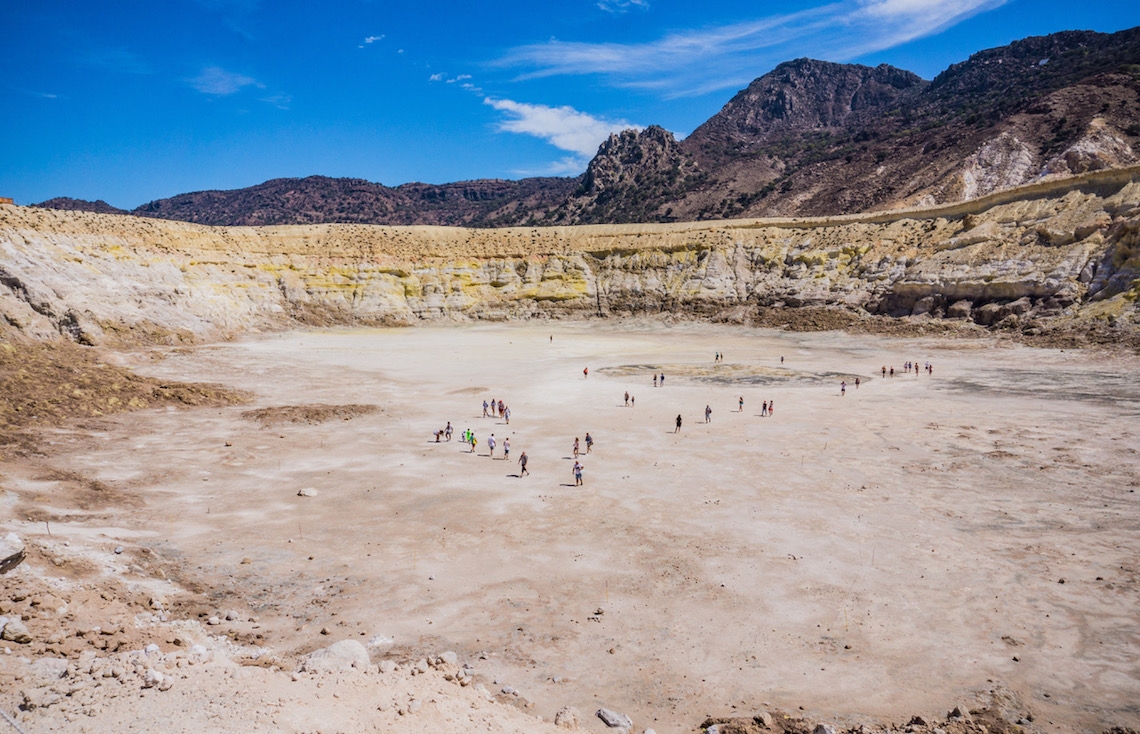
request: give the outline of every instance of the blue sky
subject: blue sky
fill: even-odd
[[[890,63],[929,78],[975,51],[1069,28],[1111,32],[1140,24],[1140,3],[1120,0],[836,0],[830,2],[646,0],[564,0],[558,3],[394,0],[314,3],[289,0],[75,1],[8,1],[0,6],[0,193],[26,205],[55,196],[105,200],[124,209],[190,190],[243,188],[274,177],[320,175],[357,177],[386,184],[578,174],[609,131],[658,123],[682,137],[720,109],[735,92],[782,61],[804,56],[842,62]]]

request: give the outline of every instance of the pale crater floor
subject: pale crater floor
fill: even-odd
[[[1045,731],[1140,724],[1140,440],[1136,359],[965,342],[907,341],[832,333],[801,335],[723,326],[609,322],[294,332],[175,352],[156,362],[130,356],[146,374],[223,384],[255,393],[251,406],[129,414],[108,421],[105,433],[61,432],[50,462],[144,498],[104,540],[147,544],[216,594],[218,607],[243,606],[260,615],[271,649],[301,653],[344,637],[374,642],[374,656],[455,649],[489,678],[514,687],[548,720],[562,705],[615,708],[662,734],[693,731],[704,715],[746,714],[762,702],[852,720],[939,714],[995,681],[1023,695]],[[380,411],[344,420],[265,427],[241,415],[254,407],[318,404],[376,404]],[[589,431],[595,440],[582,487],[573,487],[571,445]],[[483,398],[508,403],[512,422],[480,417]],[[934,363],[934,376],[901,374],[906,360]],[[451,443],[435,443],[431,433],[451,419],[457,433]],[[478,432],[476,455],[457,439],[468,426]],[[532,475],[519,479],[516,457],[526,450]],[[502,439],[510,436],[511,462],[500,460]],[[775,400],[775,416],[760,417],[763,400]],[[490,434],[501,443],[493,461],[486,453]],[[652,387],[652,372],[666,372],[665,387]],[[882,365],[896,368],[896,378],[879,379]]]

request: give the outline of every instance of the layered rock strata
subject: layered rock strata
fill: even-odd
[[[0,205],[0,316],[6,324],[38,338],[70,337],[88,345],[210,339],[296,324],[410,324],[439,319],[510,319],[601,316],[667,312],[702,317],[738,317],[760,307],[836,306],[856,313],[967,319],[986,326],[1052,322],[1140,324],[1140,166],[1031,185],[965,203],[934,208],[826,218],[498,229],[340,225],[216,227],[112,215]]]

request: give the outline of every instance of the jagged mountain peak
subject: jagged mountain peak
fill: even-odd
[[[870,110],[887,108],[924,87],[927,83],[913,73],[884,64],[874,67],[852,64],[842,64],[806,58],[801,58],[781,64],[740,91],[713,117],[696,129],[686,140],[686,148],[694,152],[711,145],[742,141],[757,144],[794,131],[836,128],[847,123],[853,115]]]

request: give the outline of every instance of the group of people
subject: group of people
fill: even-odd
[[[509,426],[511,413],[508,405],[507,407],[501,399],[496,402],[493,397],[489,403],[484,399],[483,406],[483,417],[503,417]]]
[[[912,372],[917,376],[919,373],[919,367],[917,362],[912,362],[908,361],[904,363],[904,374]],[[895,368],[892,366],[888,369],[884,364],[881,369],[881,375],[885,378],[889,375],[892,379],[895,375]],[[927,361],[921,369],[929,375],[933,375],[933,366],[931,362]]]
[[[483,401],[483,417],[502,417],[508,425],[510,421],[510,408],[501,400]],[[576,486],[582,486],[584,468],[580,460],[582,454],[580,440],[575,436],[572,448],[574,462],[572,471]],[[474,431],[465,428],[461,437],[462,441],[470,445],[470,453],[475,453],[478,442]],[[450,420],[444,429],[434,431],[437,444],[442,439],[452,440],[453,428]],[[517,461],[520,466],[519,478],[529,475],[527,453],[522,451]],[[760,417],[774,416],[774,400],[764,400],[761,406]],[[501,443],[503,460],[510,460],[510,438],[504,438]],[[488,439],[489,456],[494,459],[495,450],[500,446],[493,433]],[[664,387],[665,374],[654,371],[652,379],[654,387]],[[920,369],[918,362],[906,361],[904,365],[904,372],[917,374]],[[595,441],[588,431],[585,435],[585,454],[591,453]],[[625,407],[634,407],[636,398],[626,390],[624,394]],[[684,418],[679,413],[675,419],[674,433],[680,433]],[[881,372],[884,377],[895,375],[895,368],[882,365]],[[705,424],[711,423],[712,405],[706,405],[704,411]],[[933,366],[928,360],[921,369],[929,374],[933,374]],[[739,412],[744,412],[744,398],[740,395],[737,402]],[[845,395],[848,383],[844,379],[840,384],[840,395]],[[713,361],[722,362],[725,356],[717,351]],[[856,390],[861,385],[861,378],[856,377],[854,383]],[[584,378],[588,376],[588,369],[583,369]],[[782,355],[779,362],[785,362]]]

